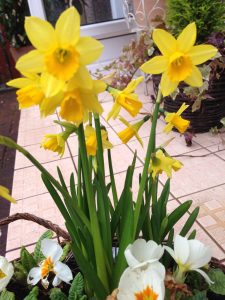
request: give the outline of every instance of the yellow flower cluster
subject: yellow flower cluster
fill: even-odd
[[[90,37],[80,37],[80,15],[73,6],[61,14],[54,28],[48,22],[36,17],[27,17],[25,23],[25,29],[28,37],[35,49],[20,58],[17,63],[16,67],[24,77],[10,81],[8,85],[18,88],[17,97],[20,108],[26,108],[35,105],[39,105],[41,114],[44,117],[54,112],[60,106],[60,116],[64,119],[78,125],[87,119],[88,112],[102,113],[102,108],[100,104],[97,100],[96,95],[106,89],[106,84],[100,81],[92,79],[86,67],[89,64],[95,61],[101,54],[104,46],[96,40]]]

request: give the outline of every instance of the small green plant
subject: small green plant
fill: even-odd
[[[198,42],[204,42],[206,38],[214,32],[223,31],[225,30],[225,5],[224,1],[220,0],[169,0],[168,2],[166,23],[170,28],[174,35],[178,35],[188,24],[192,22],[196,22],[197,27],[198,31]]]

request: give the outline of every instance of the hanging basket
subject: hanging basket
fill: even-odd
[[[178,94],[175,100],[170,97],[164,97],[164,109],[168,112],[176,112],[184,102],[190,105],[187,109],[183,112],[182,117],[190,121],[190,129],[195,133],[199,133],[208,132],[211,128],[217,126],[219,129],[222,125],[220,121],[225,115],[225,72],[223,72],[219,79],[213,81],[209,90],[208,93],[210,97],[203,100],[202,101],[200,109],[194,112],[192,110],[193,100],[188,96],[183,93]],[[154,88],[158,87],[160,78],[159,76],[154,76],[153,78]]]

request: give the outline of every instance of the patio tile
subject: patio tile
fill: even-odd
[[[209,150],[209,151],[213,153],[217,156],[224,160],[225,160],[225,146],[222,142],[217,145],[211,146],[206,148]]]
[[[196,134],[196,135],[193,139],[193,141],[197,142],[199,144],[204,147],[208,147],[214,145],[219,144],[221,141],[220,137],[217,135],[212,135],[212,134],[208,132],[206,133],[200,133]]]
[[[182,169],[177,172],[173,172],[173,179],[171,182],[171,193],[177,198],[190,194],[198,192],[205,189],[219,185],[225,183],[225,172],[224,174],[225,167],[225,163],[220,159],[205,149],[189,152],[189,154],[198,157],[179,157],[179,160],[185,165]],[[167,176],[163,175],[161,178],[164,183]]]
[[[46,192],[46,189],[43,182],[42,183],[41,175],[39,171],[36,167],[32,166],[33,167],[28,167],[23,169],[15,170],[14,175],[13,187],[12,194],[17,200],[37,195],[41,194]],[[69,178],[71,173],[73,172],[75,173],[71,158],[66,158],[57,161],[51,162],[46,163],[44,166],[52,175],[58,178],[57,173],[57,166],[59,166],[63,174],[65,181],[69,186]]]
[[[41,118],[37,116],[38,117],[25,118],[21,118],[19,127],[19,131],[28,131],[41,128],[47,127],[55,125],[54,120],[56,120],[58,119],[56,114],[52,115],[51,115],[46,118]]]

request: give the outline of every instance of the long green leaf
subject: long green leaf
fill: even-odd
[[[190,215],[185,224],[180,232],[181,237],[182,236],[186,236],[188,232],[191,228],[196,220],[199,213],[199,207],[196,207]]]

